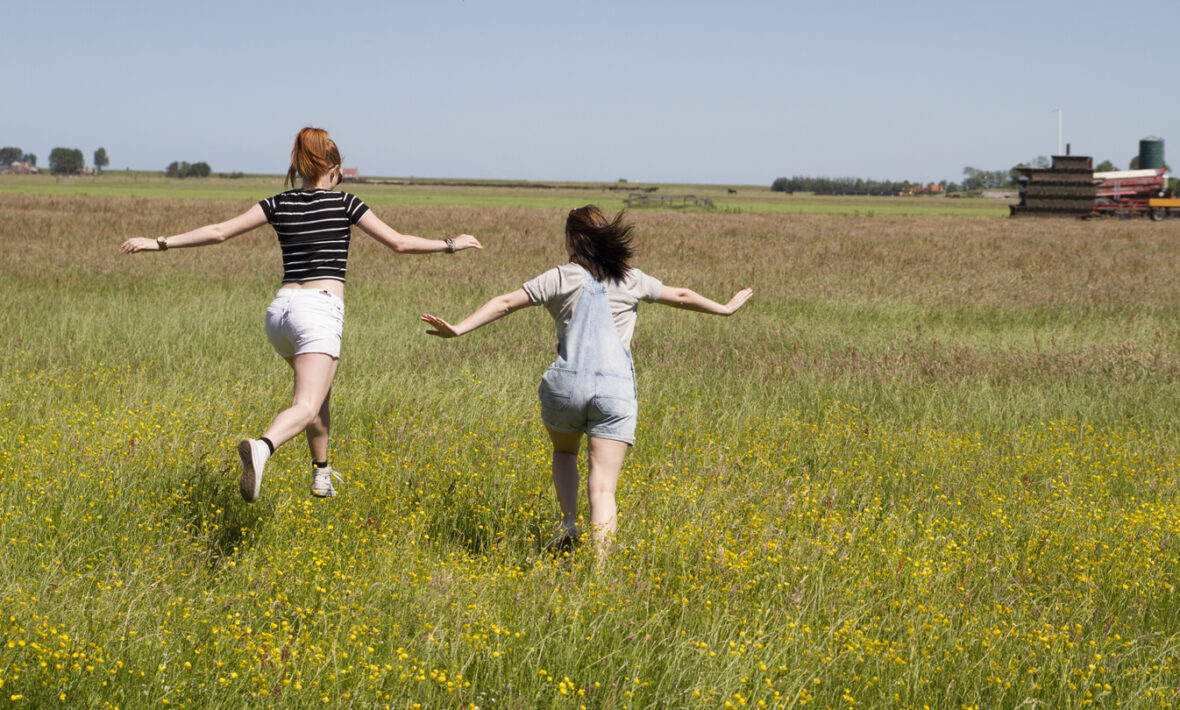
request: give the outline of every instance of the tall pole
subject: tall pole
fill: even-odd
[[[1057,111],[1058,115],[1058,155],[1062,155],[1062,124],[1063,112],[1059,107]]]

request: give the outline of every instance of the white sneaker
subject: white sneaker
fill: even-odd
[[[336,493],[332,483],[333,477],[342,482],[343,478],[339,473],[329,466],[329,467],[315,469],[311,492],[313,496],[324,498],[334,497]]]
[[[241,495],[246,502],[253,502],[259,497],[263,471],[270,454],[268,447],[263,441],[252,439],[244,439],[238,443],[238,451],[242,464],[242,472],[239,483]]]

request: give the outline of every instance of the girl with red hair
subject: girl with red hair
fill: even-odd
[[[282,253],[284,274],[278,291],[266,314],[266,331],[273,348],[294,370],[294,392],[291,406],[279,413],[259,439],[245,438],[237,444],[242,467],[239,483],[242,497],[251,503],[259,497],[264,467],[274,450],[300,433],[305,432],[314,468],[311,493],[319,498],[335,496],[332,478],[342,479],[328,464],[331,389],[339,358],[344,310],[343,293],[352,224],[399,254],[448,253],[470,248],[483,249],[476,237],[464,233],[444,240],[431,240],[399,233],[379,218],[355,195],[334,190],[342,180],[340,151],[324,129],[306,127],[296,137],[285,184],[294,187],[296,178],[301,179],[302,188],[286,191],[262,201],[237,217],[172,236],[127,239],[120,248],[125,254],[218,244],[268,223],[274,227]]]

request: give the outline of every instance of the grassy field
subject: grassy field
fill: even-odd
[[[410,178],[376,178],[369,182],[348,184],[342,187],[375,206],[516,207],[568,210],[570,205],[593,203],[605,209],[620,210],[629,194],[654,190],[653,195],[693,195],[713,200],[715,212],[766,214],[834,214],[854,216],[924,216],[999,217],[1008,215],[1008,201],[995,199],[928,197],[843,197],[777,193],[764,186],[738,185],[701,185],[492,181],[456,181]],[[283,176],[250,175],[239,178],[169,179],[158,173],[134,173],[111,172],[97,177],[74,177],[62,182],[50,175],[24,176],[0,175],[0,194],[35,194],[47,196],[91,196],[165,199],[258,201],[283,189]]]
[[[956,708],[1173,707],[1180,689],[1180,513],[1176,414],[1180,398],[1180,223],[899,217],[858,206],[838,215],[635,211],[639,268],[720,299],[749,284],[757,295],[737,316],[723,320],[650,305],[642,308],[634,343],[640,400],[639,440],[622,469],[618,548],[601,570],[585,546],[557,560],[541,550],[557,513],[534,390],[552,355],[552,326],[542,309],[528,309],[456,342],[429,338],[415,318],[425,310],[453,319],[562,260],[560,231],[566,209],[614,193],[568,190],[544,204],[487,204],[476,187],[469,206],[366,198],[398,229],[432,238],[470,231],[488,248],[449,256],[397,256],[359,235],[350,264],[344,353],[334,391],[332,464],[347,477],[333,501],[311,499],[308,456],[300,440],[275,454],[257,504],[243,505],[236,490],[236,440],[259,433],[290,397],[289,373],[267,344],[261,323],[281,270],[268,227],[219,247],[120,257],[124,236],[167,234],[231,216],[266,192],[191,195],[83,195],[81,182],[24,194],[0,182],[0,262],[8,307],[0,312],[0,544],[3,550],[0,704],[33,707],[185,707],[604,708],[847,707]]]

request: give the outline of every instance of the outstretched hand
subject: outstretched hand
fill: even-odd
[[[470,248],[483,249],[483,247],[476,237],[468,234],[461,234],[454,237],[455,250],[458,251]]]
[[[129,254],[141,251],[160,251],[160,246],[156,239],[140,237],[128,238],[121,246],[121,252],[124,254]]]
[[[457,337],[461,334],[456,332],[453,326],[442,319],[430,314],[422,314],[419,319],[435,327],[425,333],[443,338],[452,338]]]
[[[726,305],[729,314],[731,315],[735,312],[747,301],[753,296],[753,288],[747,287],[736,293]]]

